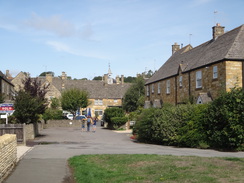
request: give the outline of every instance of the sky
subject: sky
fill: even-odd
[[[228,31],[244,24],[244,0],[125,0],[8,0],[0,0],[0,69],[4,74],[8,69],[13,76],[16,76],[20,71],[27,72],[33,77],[39,76],[43,72],[51,71],[55,73],[55,76],[60,76],[64,71],[68,76],[78,79],[85,78],[92,79],[96,76],[101,76],[107,73],[110,66],[114,78],[118,75],[131,76],[135,76],[139,73],[158,70],[172,54],[172,45],[176,42],[181,45],[185,46],[189,44],[195,47],[211,39],[212,39],[212,28],[216,23],[220,23]]]

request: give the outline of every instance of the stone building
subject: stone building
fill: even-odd
[[[93,117],[96,113],[101,117],[105,109],[109,107],[122,107],[122,103],[124,95],[127,89],[132,85],[128,83],[124,83],[123,74],[120,79],[117,75],[116,79],[111,78],[111,73],[105,74],[102,81],[90,80],[71,80],[67,79],[67,75],[63,71],[61,77],[53,77],[51,74],[47,74],[45,78],[44,84],[49,84],[49,90],[45,96],[50,100],[53,98],[60,98],[62,91],[73,88],[77,88],[81,90],[86,90],[89,95],[89,101],[90,105],[86,108],[90,108]],[[82,114],[84,114],[86,109],[83,109]]]
[[[9,103],[7,102],[12,102],[14,95],[14,86],[11,82],[7,77],[7,76],[0,71],[0,96],[2,96],[4,100],[4,102]],[[8,70],[6,73],[8,74]]]
[[[46,74],[46,76],[39,76],[38,79],[44,85],[49,85],[47,94],[45,96],[48,100],[50,102],[52,98],[60,98],[63,91],[73,88],[77,88],[81,90],[86,90],[89,95],[89,101],[90,105],[86,108],[91,108],[92,117],[97,113],[101,117],[105,109],[109,107],[122,107],[122,103],[124,95],[127,89],[132,85],[128,83],[124,83],[124,78],[123,74],[121,77],[117,76],[115,80],[111,76],[112,74],[110,68],[108,74],[104,74],[103,80],[98,81],[96,80],[72,80],[68,78],[64,71],[61,76],[55,77],[51,74]],[[26,78],[25,74],[21,72],[11,81],[15,84],[16,91],[18,91],[22,84],[22,80]],[[83,112],[81,109],[81,113],[85,113],[87,109],[83,109]]]
[[[149,106],[160,107],[164,103],[178,104],[193,100],[194,103],[206,103],[218,97],[221,91],[226,91],[236,86],[243,87],[244,83],[244,24],[228,32],[224,33],[224,27],[217,24],[212,28],[213,32],[213,36],[212,39],[194,48],[190,45],[181,48],[176,42],[172,47],[172,55],[164,64],[146,83],[146,96],[145,107],[151,107]]]

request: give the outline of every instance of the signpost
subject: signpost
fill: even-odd
[[[8,119],[9,113],[13,113],[14,112],[14,108],[13,105],[15,104],[11,103],[4,103],[0,104],[0,113],[6,113],[6,115],[1,115],[1,118],[6,118],[6,124],[8,124]]]

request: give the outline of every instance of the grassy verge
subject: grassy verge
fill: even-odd
[[[74,171],[74,177],[77,183],[88,183],[117,182],[115,183],[124,182],[165,182],[163,183],[172,182],[195,182],[199,183],[214,182],[244,182],[244,158],[214,158],[175,156],[149,155],[139,155],[86,155],[76,156],[70,159],[69,162]]]

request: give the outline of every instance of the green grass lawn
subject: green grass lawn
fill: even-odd
[[[132,155],[126,155],[86,155],[76,156],[69,159],[69,163],[74,172],[74,178],[77,183],[99,183],[106,182],[110,183],[129,182],[144,182],[148,183],[153,182],[174,182],[187,183],[192,182],[199,183],[220,182],[227,183],[231,182],[240,183],[244,183],[244,158],[216,158],[194,157],[179,156],[147,155],[140,155],[136,154]]]

